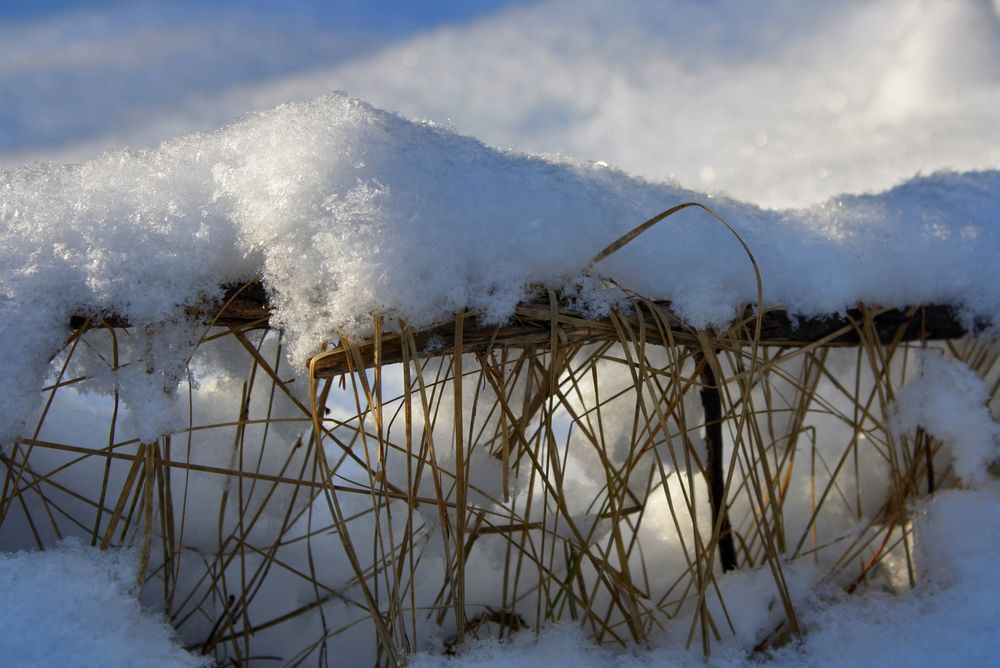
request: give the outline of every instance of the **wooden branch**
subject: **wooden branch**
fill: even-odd
[[[268,328],[271,309],[265,289],[258,281],[247,285],[230,287],[226,292],[220,304],[196,308],[188,308],[186,312],[188,317],[221,326],[239,326],[245,328]],[[130,323],[119,314],[86,314],[80,313],[70,317],[70,327],[75,330],[80,328],[88,319],[111,327],[122,328],[130,327]]]
[[[864,323],[870,317],[874,337],[880,342],[955,339],[985,330],[990,323],[978,320],[969,330],[952,307],[945,305],[926,305],[899,309],[884,309],[860,306],[844,313],[824,317],[794,318],[781,308],[764,312],[760,341],[762,345],[795,347],[818,343],[824,346],[853,346],[866,338]],[[510,322],[499,327],[483,325],[471,313],[467,317],[462,344],[465,352],[484,352],[495,346],[545,348],[550,340],[552,309],[546,298],[541,296],[519,306]],[[188,309],[188,315],[209,323],[246,328],[268,328],[271,309],[265,289],[258,283],[228,289],[222,307]],[[562,345],[618,339],[618,331],[608,318],[592,320],[576,312],[567,300],[560,299],[555,320]],[[429,356],[454,353],[454,320],[412,332],[419,354]],[[673,313],[668,302],[652,302],[677,342],[695,344],[695,331]],[[622,316],[636,331],[644,322],[646,339],[655,345],[663,343],[647,306],[637,302],[635,315]],[[743,315],[728,328],[715,333],[735,341],[752,342],[754,321],[753,312],[748,306]],[[399,334],[386,333],[382,342],[382,363],[389,364],[402,361],[402,340]],[[325,357],[317,367],[319,376],[332,376],[348,371],[346,352]],[[113,327],[127,327],[129,322],[114,313],[90,317]],[[366,364],[373,364],[374,346],[370,341],[355,345]],[[71,318],[70,326],[79,329],[88,318],[84,313]]]

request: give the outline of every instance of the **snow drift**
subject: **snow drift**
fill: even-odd
[[[605,245],[653,214],[683,201],[702,200],[734,226],[761,265],[766,305],[782,305],[802,315],[836,312],[859,301],[891,306],[941,302],[990,319],[1000,312],[996,257],[1000,256],[1000,172],[941,173],[915,179],[882,194],[838,197],[810,209],[775,211],[632,177],[603,165],[551,160],[499,151],[429,123],[415,123],[339,94],[254,115],[219,132],[190,135],[138,153],[115,151],[78,166],[37,165],[0,172],[0,342],[7,351],[2,370],[0,430],[9,437],[31,409],[32,394],[64,336],[64,325],[73,313],[119,314],[139,331],[156,324],[160,341],[149,349],[155,381],[170,387],[180,376],[201,329],[185,320],[185,308],[219,297],[222,286],[262,276],[277,309],[275,320],[288,334],[292,359],[299,364],[341,333],[364,334],[375,311],[420,328],[464,308],[479,310],[487,322],[502,322],[534,284],[578,293],[581,308],[606,309],[616,296],[600,279],[607,278],[651,298],[672,300],[675,310],[695,327],[723,323],[756,294],[749,260],[731,234],[706,216],[686,213],[671,218],[591,270],[588,262]],[[129,383],[149,387],[149,374],[122,372],[123,394],[130,399]],[[171,425],[152,419],[150,438]]]

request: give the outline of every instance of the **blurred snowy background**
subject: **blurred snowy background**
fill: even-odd
[[[818,3],[803,0],[622,2],[564,0],[413,3],[351,0],[330,3],[65,1],[32,3],[4,2],[0,11],[0,166],[40,160],[77,162],[110,147],[149,147],[185,131],[214,129],[252,110],[339,90],[407,116],[447,123],[494,146],[601,160],[654,180],[673,178],[693,189],[719,191],[767,206],[804,206],[838,193],[885,189],[921,171],[988,168],[1000,165],[1000,14],[997,0],[844,0]]]

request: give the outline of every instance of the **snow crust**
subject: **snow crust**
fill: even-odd
[[[0,171],[0,344],[5,348],[0,422],[8,435],[31,409],[32,393],[64,335],[64,325],[73,312],[121,314],[148,337],[148,359],[119,374],[126,402],[159,382],[169,391],[181,377],[201,328],[185,321],[184,309],[220,295],[219,286],[264,277],[296,365],[342,334],[365,335],[375,311],[419,327],[447,317],[462,307],[480,310],[486,322],[502,322],[534,284],[578,292],[581,309],[605,310],[617,295],[598,280],[607,277],[650,298],[672,300],[676,311],[697,327],[723,323],[756,296],[751,264],[735,238],[706,215],[687,211],[664,222],[591,270],[588,263],[604,246],[655,213],[684,201],[704,201],[735,227],[761,265],[766,305],[784,305],[800,315],[835,312],[861,300],[891,306],[937,302],[989,317],[1000,313],[1000,282],[995,280],[1000,246],[1000,172],[941,173],[915,179],[881,194],[839,197],[809,209],[776,211],[631,177],[606,166],[501,152],[432,124],[412,122],[340,94],[259,113],[218,132],[185,136],[145,152],[114,151],[77,166],[37,165]],[[170,427],[168,419],[157,416],[140,437],[150,439]]]
[[[136,564],[129,553],[101,552],[74,542],[66,542],[58,547],[42,552],[0,553],[0,622],[4,629],[0,642],[4,665],[11,667],[62,666],[100,666],[104,668],[130,668],[141,665],[154,665],[166,668],[191,668],[208,665],[208,661],[185,652],[173,639],[173,631],[164,619],[142,610],[133,591]]]

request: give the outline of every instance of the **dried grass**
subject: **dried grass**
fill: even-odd
[[[664,305],[638,297],[603,321],[586,320],[550,293],[519,309],[514,323],[485,329],[466,311],[429,332],[447,335],[443,350],[427,350],[429,335],[402,324],[391,334],[376,316],[372,341],[345,340],[310,362],[308,401],[299,397],[281,366],[280,333],[231,325],[206,332],[203,347],[234,341],[245,354],[247,372],[238,411],[225,421],[194,423],[199,391],[188,387],[192,421],[187,430],[147,443],[119,439],[119,395],[109,397],[106,448],[43,439],[59,393],[85,388],[90,379],[64,377],[82,344],[113,351],[107,367],[118,368],[118,338],[130,333],[88,322],[68,341],[38,423],[7,459],[0,518],[5,533],[27,525],[38,547],[67,534],[85,535],[100,548],[138,545],[141,588],[200,652],[243,665],[265,660],[256,644],[268,633],[319,618],[320,631],[280,664],[326,663],[346,633],[369,639],[378,665],[397,665],[436,635],[453,651],[469,638],[508,636],[561,620],[577,624],[597,642],[624,646],[672,635],[707,655],[733,630],[720,579],[720,543],[732,544],[737,569],[764,568],[771,576],[780,614],[761,648],[801,632],[785,575],[789,562],[805,558],[823,566],[828,580],[852,592],[876,582],[893,584],[886,562],[902,563],[906,586],[917,581],[907,509],[913,498],[956,483],[936,440],[922,431],[897,439],[886,426],[894,394],[912,372],[911,351],[929,343],[910,340],[904,325],[888,340],[876,321],[883,309],[861,306],[848,326],[859,346],[838,350],[828,347],[844,330],[802,345],[761,345],[761,314],[721,332],[687,330]],[[997,345],[987,339],[963,339],[941,345],[990,380],[995,401],[1000,383]],[[228,467],[199,463],[196,444],[209,432],[231,442]],[[277,575],[312,593],[273,605],[253,606]],[[215,508],[188,499],[192,477],[214,478],[222,493]],[[214,517],[218,533],[212,550],[191,548],[188,534]],[[334,583],[326,544],[336,534],[349,574]],[[302,433],[294,448],[272,434],[280,426],[297,425]],[[704,435],[719,427],[722,451],[706,452]],[[705,424],[704,401],[718,401],[718,424]],[[578,484],[581,460],[596,477],[589,486]]]

